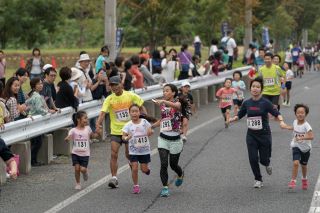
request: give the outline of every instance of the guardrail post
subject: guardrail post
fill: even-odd
[[[215,85],[212,85],[208,87],[208,102],[210,103],[214,102],[215,99],[216,87]]]
[[[30,141],[23,141],[25,142],[20,142],[16,143],[11,146],[11,150],[14,154],[18,154],[20,156],[19,171],[22,174],[28,174],[31,170],[31,145]]]
[[[0,158],[0,185],[4,184],[6,181],[6,165],[4,161]]]
[[[193,97],[194,103],[197,109],[200,107],[200,90],[198,89],[194,90],[191,91]]]
[[[56,130],[53,134],[53,153],[57,155],[61,155],[70,156],[70,155],[72,148],[72,142],[65,142],[65,136],[66,138],[70,129],[71,128],[63,128]]]
[[[51,134],[45,134],[44,136],[43,134],[43,139],[41,147],[38,153],[37,159],[41,162],[47,165],[48,164],[53,160],[53,135]]]
[[[149,116],[155,117],[155,107],[156,107],[154,103],[151,101],[145,101],[144,104],[145,107]]]
[[[202,87],[204,88],[200,88],[200,104],[203,105],[207,105],[208,103],[208,87]]]

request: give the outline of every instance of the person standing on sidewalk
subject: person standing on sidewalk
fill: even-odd
[[[42,77],[42,72],[44,64],[44,62],[41,56],[41,53],[39,48],[34,48],[32,52],[32,58],[31,58],[27,61],[26,68],[30,74],[30,80],[36,77]]]
[[[132,104],[137,104],[140,108],[141,114],[147,114],[144,106],[143,105],[144,102],[142,98],[134,93],[123,90],[123,87],[119,76],[114,76],[109,79],[109,84],[113,93],[107,97],[104,102],[97,121],[96,124],[96,132],[102,135],[102,123],[104,120],[106,113],[109,113],[110,117],[111,139],[111,155],[110,166],[112,177],[108,184],[109,187],[113,188],[117,188],[118,186],[117,172],[118,168],[118,155],[120,147],[123,143],[125,146],[125,152],[127,159],[129,159],[128,142],[122,139],[122,130],[124,126],[130,119],[129,109]]]
[[[250,165],[255,178],[254,184],[254,188],[261,188],[263,184],[262,176],[260,171],[259,160],[262,165],[266,167],[267,174],[272,175],[272,168],[270,164],[271,153],[272,149],[272,137],[270,128],[269,124],[268,113],[270,113],[278,119],[281,128],[285,128],[287,126],[284,122],[282,117],[277,109],[273,106],[271,102],[265,98],[262,97],[263,86],[263,80],[259,77],[251,81],[250,88],[251,98],[244,101],[238,114],[229,120],[229,122],[233,122],[238,120],[247,115],[247,125],[248,129],[246,138],[246,142],[248,151]]]

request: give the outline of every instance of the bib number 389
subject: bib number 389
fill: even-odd
[[[256,130],[261,130],[263,126],[262,125],[262,120],[261,116],[256,116],[258,117],[251,117],[247,118],[247,125],[249,129]]]

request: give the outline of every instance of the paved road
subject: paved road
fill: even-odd
[[[192,118],[191,127],[192,131],[189,136],[180,161],[185,170],[185,182],[180,188],[176,188],[173,183],[170,187],[172,195],[168,198],[159,197],[161,186],[159,175],[159,159],[157,154],[153,155],[151,166],[151,175],[147,176],[140,173],[140,182],[142,193],[138,195],[131,194],[132,183],[130,173],[125,158],[121,154],[120,161],[121,173],[119,177],[119,189],[110,190],[104,182],[109,178],[109,164],[110,146],[105,142],[93,144],[92,155],[89,166],[90,178],[84,189],[79,193],[74,190],[74,180],[72,167],[69,159],[60,158],[52,165],[33,169],[31,174],[27,176],[22,176],[16,181],[3,185],[0,200],[0,212],[30,212],[34,213],[45,212],[53,207],[58,210],[62,207],[60,212],[164,212],[233,212],[250,213],[285,212],[292,213],[308,212],[319,173],[319,166],[320,158],[318,137],[319,139],[320,117],[318,110],[320,103],[318,96],[320,89],[319,81],[320,73],[308,73],[301,79],[296,79],[293,84],[293,96],[292,107],[280,109],[287,123],[292,123],[294,118],[293,107],[295,103],[306,103],[312,108],[308,119],[315,132],[315,138],[309,165],[310,190],[306,191],[301,191],[299,179],[297,190],[293,192],[288,190],[287,186],[291,173],[291,153],[289,146],[291,132],[279,128],[278,123],[271,121],[273,140],[273,152],[272,163],[274,168],[272,176],[267,176],[265,171],[262,167],[265,186],[261,189],[256,189],[252,187],[254,179],[249,164],[245,142],[246,126],[244,120],[232,125],[229,129],[224,129],[220,112],[216,107],[216,102],[200,108],[198,118]],[[153,136],[152,143],[152,149],[156,148],[156,140]],[[174,181],[175,173],[169,172],[170,180]]]

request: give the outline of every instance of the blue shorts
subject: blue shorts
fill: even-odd
[[[82,167],[83,167],[87,168],[89,161],[89,156],[79,156],[75,154],[72,154],[72,162],[74,167],[77,163],[78,164]]]
[[[151,160],[150,154],[145,154],[147,155],[129,155],[129,158],[130,162],[139,162],[140,164],[144,163],[142,164],[147,164],[152,161]]]
[[[297,160],[299,161],[301,165],[307,165],[308,163],[308,162],[310,155],[310,150],[306,152],[302,152],[298,147],[293,147],[292,150],[293,157],[293,161]]]

